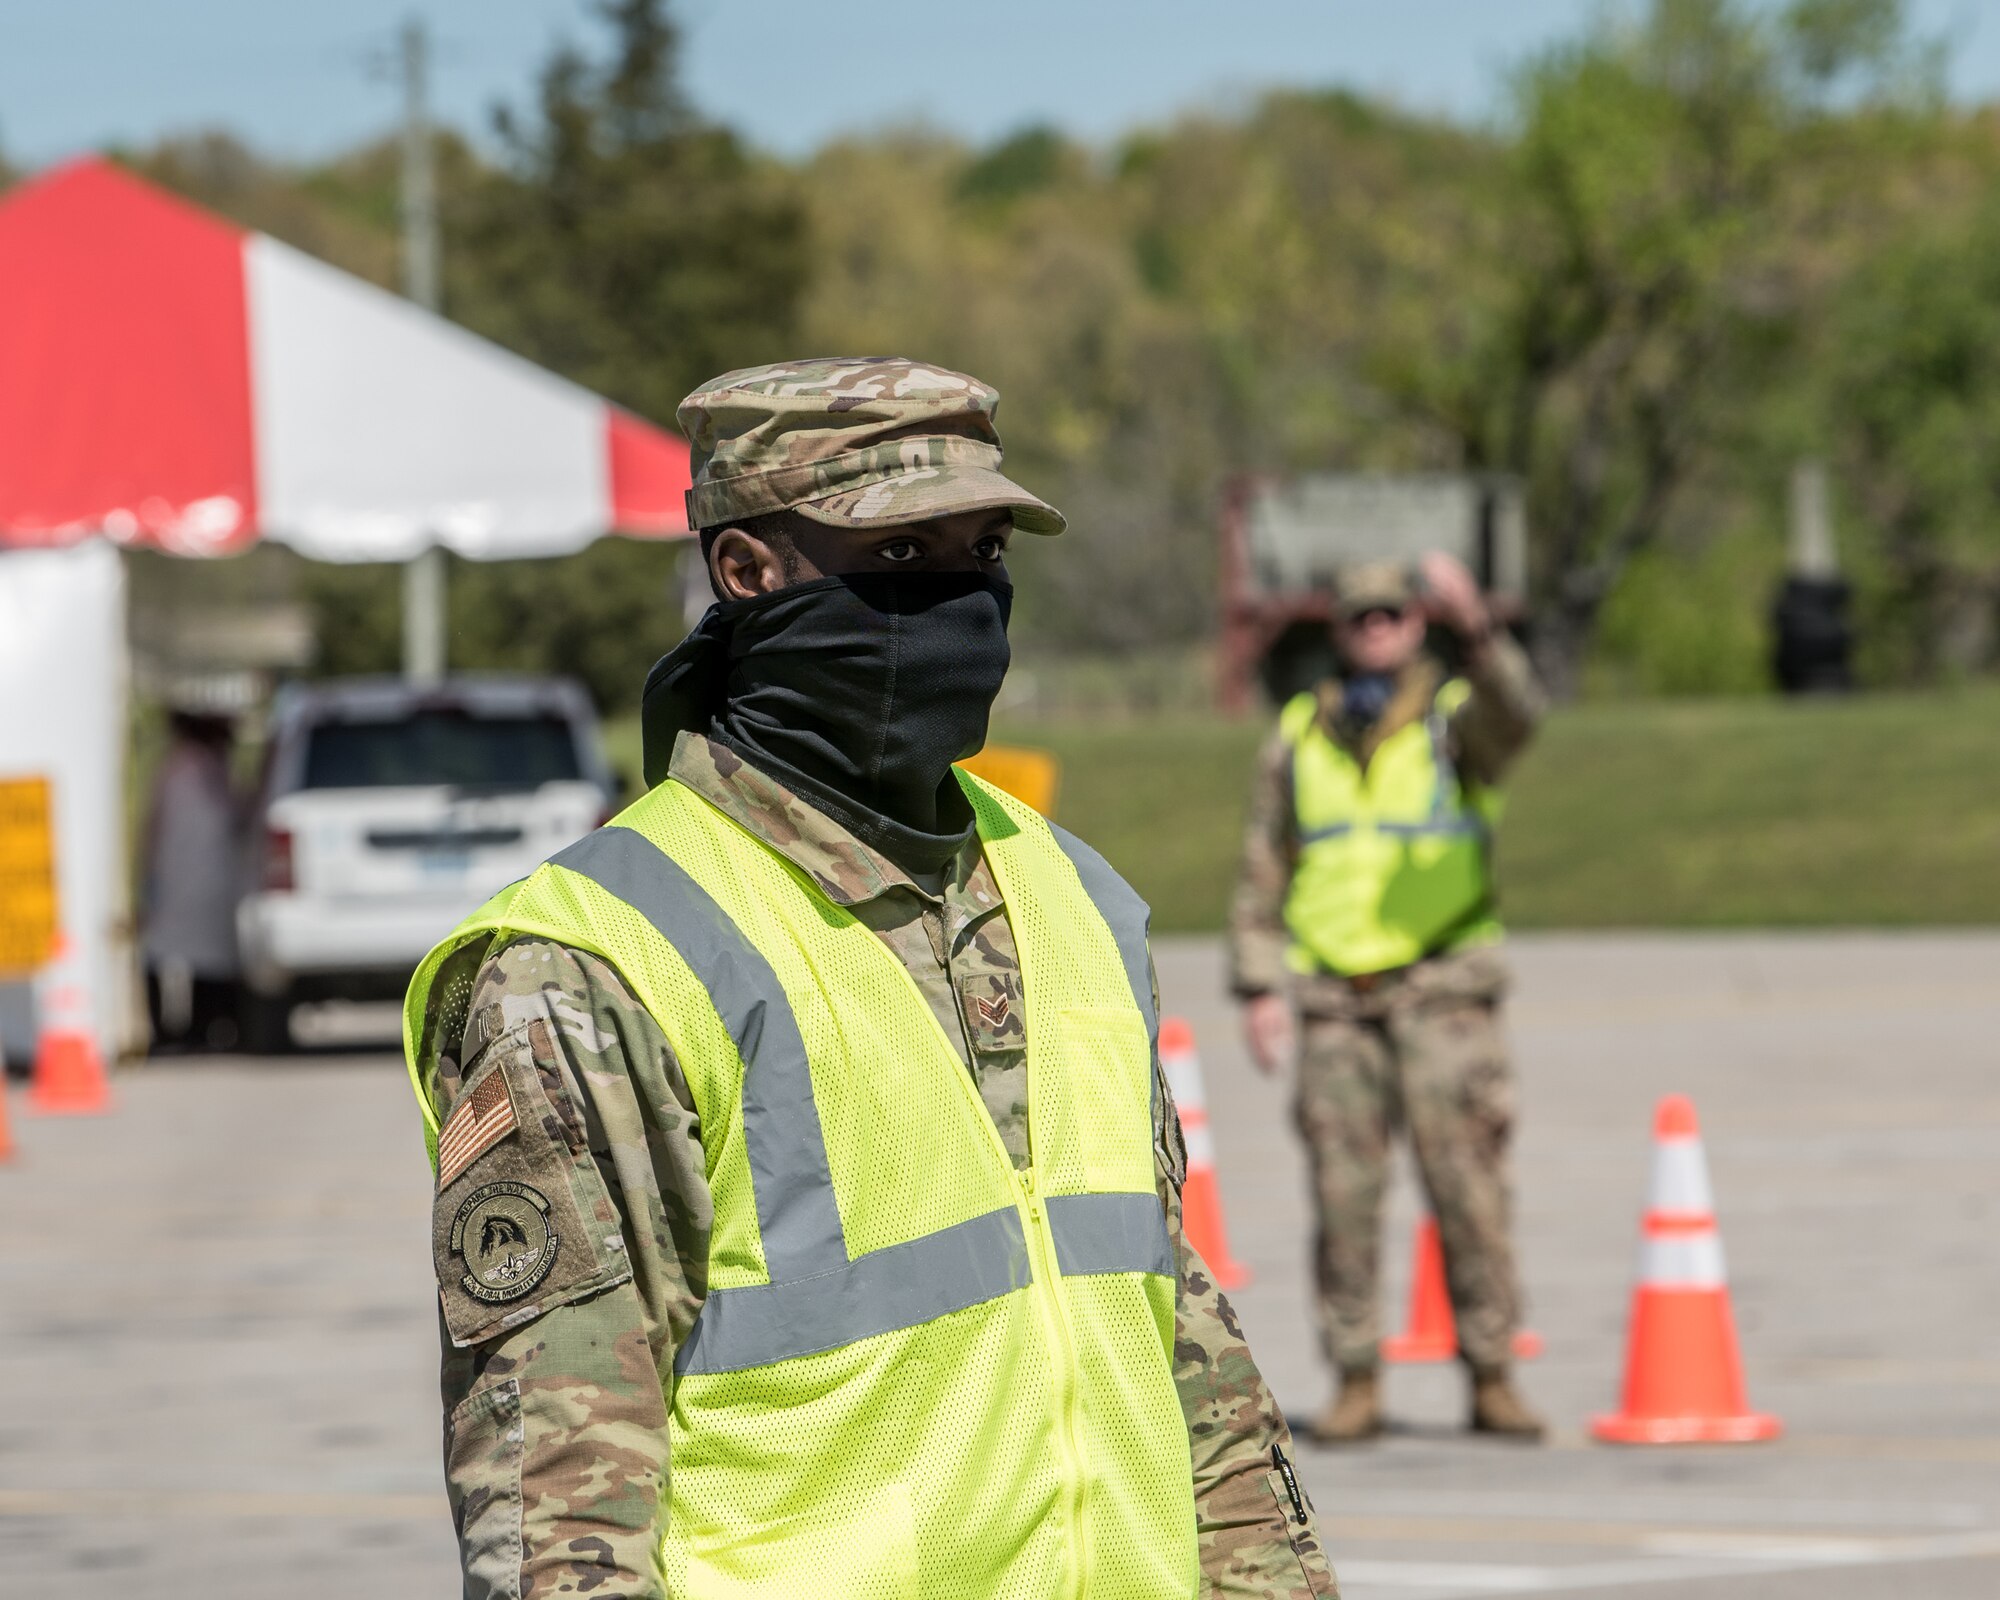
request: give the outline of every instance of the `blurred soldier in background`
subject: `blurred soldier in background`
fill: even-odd
[[[229,767],[235,727],[225,715],[181,710],[170,713],[169,744],[154,779],[142,844],[141,941],[154,1048],[206,1049],[229,1046],[236,1041],[235,1006],[239,968],[235,916],[239,885],[239,807]]]
[[[1143,904],[1088,847],[951,765],[977,750],[1008,663],[1006,549],[1015,532],[1060,533],[1062,517],[1001,474],[994,392],[964,375],[876,357],[728,373],[682,403],[696,471],[689,505],[718,604],[650,676],[644,704],[648,795],[474,916],[424,964],[411,991],[412,1063],[438,1159],[434,1246],[444,1325],[447,1474],[469,1597],[943,1594],[1226,1595],[1294,1600],[1337,1592],[1290,1461],[1288,1429],[1179,1219],[1185,1148],[1148,1034],[1158,1024]]]
[[[1399,564],[1362,564],[1341,575],[1333,631],[1340,674],[1288,704],[1258,763],[1243,865],[1231,917],[1233,978],[1255,1063],[1269,1074],[1298,1059],[1296,1121],[1308,1147],[1317,1208],[1315,1261],[1322,1335],[1341,1390],[1313,1426],[1323,1442],[1353,1442],[1380,1432],[1378,1280],[1382,1205],[1392,1132],[1405,1126],[1439,1230],[1463,1357],[1473,1376],[1472,1429],[1534,1439],[1544,1430],[1510,1385],[1509,1357],[1521,1310],[1510,1237],[1508,1151],[1515,1097],[1497,1013],[1506,982],[1489,867],[1503,773],[1525,745],[1540,713],[1541,697],[1523,653],[1491,620],[1473,578],[1455,558],[1433,553],[1420,566],[1431,611],[1459,637],[1464,676],[1452,677],[1423,650],[1427,621],[1415,575]]]

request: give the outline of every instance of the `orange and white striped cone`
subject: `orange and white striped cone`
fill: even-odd
[[[1162,1017],[1158,1041],[1162,1065],[1178,1110],[1187,1150],[1187,1169],[1182,1189],[1182,1216],[1185,1236],[1206,1264],[1216,1283],[1226,1289],[1241,1288],[1251,1280],[1251,1270],[1230,1256],[1216,1176],[1213,1138],[1209,1127],[1204,1085],[1192,1028],[1182,1017]]]
[[[1414,1237],[1412,1277],[1404,1332],[1381,1340],[1382,1359],[1391,1364],[1422,1364],[1454,1361],[1459,1355],[1455,1316],[1449,1298],[1438,1226],[1434,1217],[1426,1214],[1418,1223]],[[1517,1359],[1528,1360],[1539,1356],[1545,1347],[1541,1335],[1523,1328],[1515,1333],[1511,1348]]]
[[[37,977],[35,988],[38,1041],[28,1105],[34,1113],[48,1115],[97,1114],[111,1109],[111,1098],[86,987],[74,947],[66,937],[59,934],[53,956]]]
[[[1706,1162],[1693,1103],[1683,1095],[1669,1095],[1658,1103],[1649,1207],[1644,1217],[1639,1281],[1633,1294],[1622,1400],[1618,1414],[1597,1416],[1590,1430],[1598,1440],[1616,1443],[1691,1443],[1750,1442],[1774,1439],[1782,1429],[1777,1417],[1750,1411]]]

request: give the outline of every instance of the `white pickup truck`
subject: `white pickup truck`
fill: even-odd
[[[391,679],[353,679],[289,686],[275,699],[249,843],[248,886],[236,912],[243,965],[242,1043],[253,1052],[281,1051],[289,1043],[291,1010],[301,1002],[399,997],[422,954],[482,901],[606,819],[616,795],[590,702],[579,685],[562,679],[468,676],[425,687]]]

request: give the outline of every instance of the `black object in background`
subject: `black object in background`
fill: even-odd
[[[1852,589],[1846,580],[1791,577],[1784,580],[1773,606],[1774,672],[1781,689],[1788,694],[1845,693],[1853,690],[1852,655],[1854,639],[1849,617]]]

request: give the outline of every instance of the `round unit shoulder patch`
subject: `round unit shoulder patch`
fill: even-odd
[[[550,1221],[551,1201],[533,1186],[512,1179],[486,1183],[469,1195],[457,1211],[449,1236],[450,1248],[466,1268],[461,1281],[466,1293],[486,1303],[505,1303],[525,1296],[546,1278],[555,1263],[560,1241]]]

